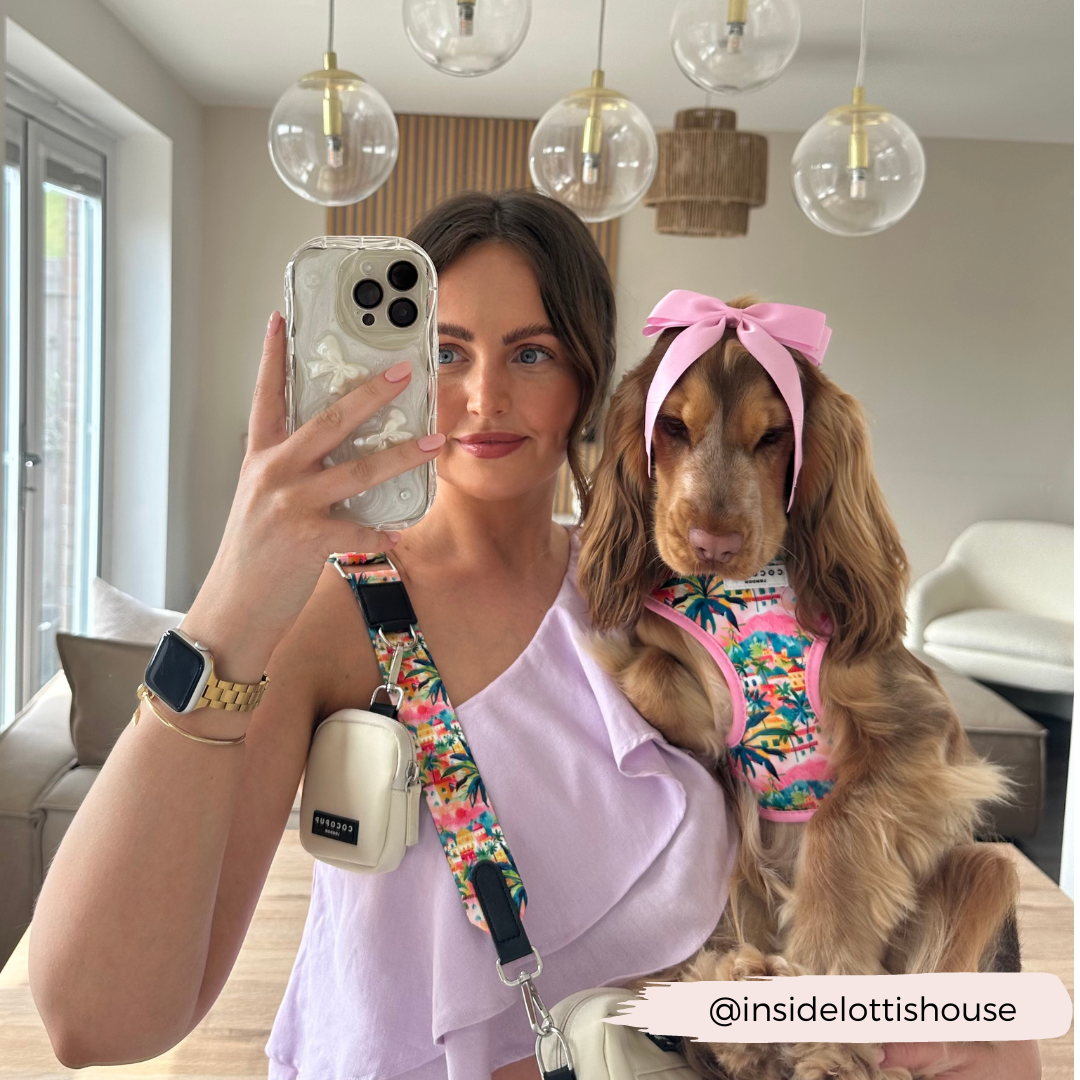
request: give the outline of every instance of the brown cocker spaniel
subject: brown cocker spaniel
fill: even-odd
[[[653,977],[689,980],[739,978],[762,974],[862,974],[1020,969],[1014,915],[1018,878],[1009,857],[973,840],[988,803],[1008,796],[1009,784],[998,770],[975,755],[934,672],[903,647],[908,562],[873,471],[867,429],[860,405],[794,349],[804,402],[803,461],[791,511],[787,513],[794,442],[792,418],[772,379],[730,330],[684,373],[661,406],[653,441],[653,479],[648,474],[643,436],[646,395],[655,371],[677,331],[664,330],[648,357],[623,379],[611,403],[583,535],[577,580],[598,629],[593,650],[639,711],[673,743],[700,756],[725,784],[741,825],[740,846],[724,919],[707,945],[679,969]],[[725,742],[733,718],[731,695],[715,661],[689,634],[643,607],[643,599],[673,572],[746,580],[779,556],[786,561],[801,627],[833,626],[821,664],[820,695],[835,784],[809,821],[799,824],[761,819],[756,799],[728,768]],[[702,1074],[739,1080],[908,1078],[906,1070],[879,1071],[875,1049],[867,1046],[687,1044],[687,1054]]]

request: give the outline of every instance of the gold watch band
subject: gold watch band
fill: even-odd
[[[208,683],[195,708],[213,708],[227,711],[248,712],[254,710],[259,703],[268,684],[268,675],[264,672],[261,680],[255,684],[247,684],[221,680],[216,677],[211,658],[211,669]]]

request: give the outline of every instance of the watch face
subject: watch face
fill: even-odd
[[[147,667],[144,680],[148,688],[161,699],[175,712],[183,712],[199,687],[204,671],[204,656],[173,631],[168,631],[160,642]]]

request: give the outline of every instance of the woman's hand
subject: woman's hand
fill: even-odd
[[[937,1080],[1040,1080],[1042,1074],[1038,1045],[1036,1041],[1009,1041],[1005,1042],[931,1043],[888,1043],[883,1046],[886,1056],[880,1068],[901,1067],[908,1068],[919,1077],[933,1077]]]
[[[446,439],[441,435],[427,436],[381,450],[363,458],[324,468],[322,462],[357,426],[383,408],[409,384],[412,366],[406,361],[373,378],[331,404],[289,436],[286,431],[286,351],[282,317],[275,311],[269,321],[250,413],[247,450],[224,535],[207,578],[183,626],[213,626],[220,638],[226,628],[236,630],[231,659],[221,663],[222,677],[236,680],[257,679],[262,666],[310,598],[329,554],[336,551],[379,551],[394,546],[398,534],[376,532],[349,521],[329,517],[330,506],[433,459]]]

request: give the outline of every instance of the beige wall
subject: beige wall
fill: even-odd
[[[623,219],[619,261],[620,368],[631,366],[647,351],[639,332],[653,304],[672,288],[690,289],[728,299],[745,292],[826,311],[833,334],[822,370],[864,404],[870,424],[877,471],[917,577],[939,563],[954,536],[975,520],[1014,517],[1073,522],[1072,145],[927,138],[927,181],[919,201],[904,220],[888,231],[866,238],[839,238],[819,230],[804,217],[791,196],[788,167],[798,136],[784,133],[769,136],[768,203],[751,214],[748,236],[735,239],[665,238],[654,233],[654,211],[639,206]]]
[[[922,197],[907,219],[882,235],[849,241],[823,233],[805,219],[791,198],[786,170],[797,136],[770,135],[769,203],[752,214],[749,236],[731,241],[660,237],[653,232],[653,211],[640,207],[624,217],[619,258],[620,369],[630,366],[646,352],[638,331],[654,302],[672,287],[692,289],[728,298],[743,291],[825,310],[835,333],[824,366],[829,375],[863,402],[870,419],[877,469],[917,575],[935,566],[956,534],[973,520],[1015,516],[1072,522],[1072,147],[966,140],[927,140],[928,178]],[[209,108],[204,111],[202,342],[199,372],[202,414],[191,450],[192,595],[212,562],[231,504],[266,317],[282,300],[283,266],[299,243],[324,232],[324,211],[290,193],[275,175],[265,149],[266,110]]]
[[[211,107],[204,110],[203,236],[202,311],[198,373],[200,400],[197,433],[190,446],[190,469],[195,480],[190,521],[193,572],[188,600],[193,599],[214,558],[228,517],[242,458],[240,435],[246,430],[267,318],[275,308],[284,312],[283,280],[285,267],[294,250],[307,240],[325,233],[325,209],[292,193],[277,176],[266,148],[269,110]]]

